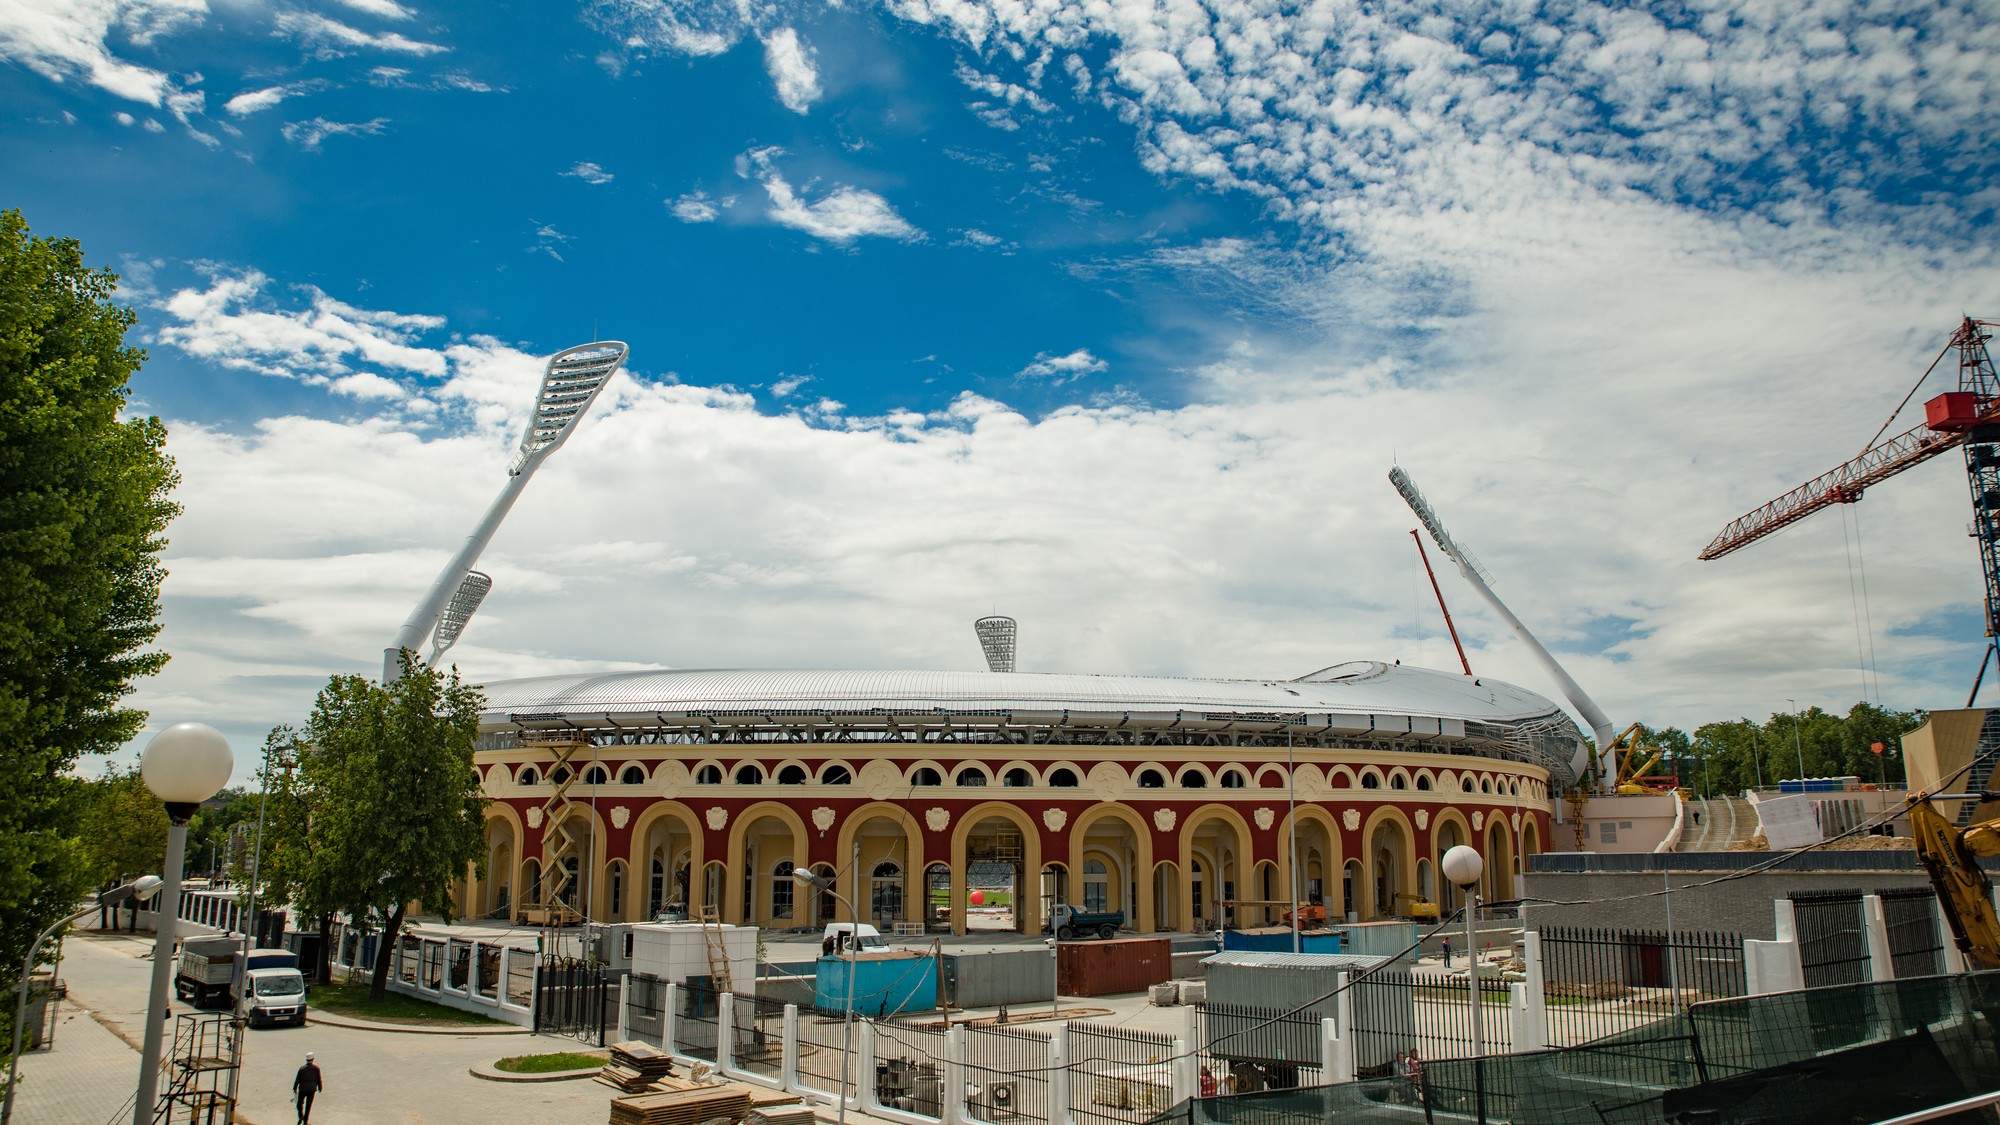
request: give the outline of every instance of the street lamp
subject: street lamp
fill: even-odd
[[[1446,878],[1463,889],[1467,897],[1464,905],[1469,988],[1472,1004],[1471,1014],[1472,1050],[1475,1060],[1483,1054],[1483,1021],[1474,917],[1478,901],[1478,884],[1483,872],[1483,859],[1475,849],[1466,845],[1454,845],[1445,852],[1440,865]]]
[[[133,1118],[134,1125],[149,1125],[154,1115],[165,1018],[169,1010],[180,887],[188,822],[201,803],[222,789],[233,772],[234,754],[223,734],[201,723],[180,723],[157,733],[149,742],[141,757],[141,772],[145,785],[164,802],[169,819],[163,883],[160,890],[147,1022]]]
[[[289,753],[291,746],[273,747],[266,745],[260,790],[259,814],[248,891],[248,916],[245,931],[245,954],[238,971],[248,971],[250,951],[257,947],[257,933],[259,929],[258,900],[262,847],[272,766],[272,749],[278,751],[277,766],[289,773],[293,765]]]
[[[18,1062],[22,1051],[27,998],[34,961],[41,945],[55,932],[94,910],[109,906],[114,909],[128,900],[148,901],[157,893],[163,881],[157,876],[145,875],[133,882],[116,887],[98,896],[96,903],[66,917],[45,929],[33,942],[23,963],[4,1104],[0,1104],[0,1125],[10,1121],[17,1087]]]
[[[1806,776],[1806,772],[1803,761],[1802,745],[1798,707],[1795,700],[1788,699],[1793,711],[1795,739],[1795,749],[1798,755],[1799,775],[1802,793],[1804,790],[1804,783]]]
[[[842,1071],[843,1087],[839,1100],[837,1118],[839,1125],[845,1125],[845,1117],[849,1095],[846,1089],[847,1083],[855,1081],[851,1061],[851,1044],[856,968],[856,955],[859,943],[859,911],[852,901],[838,893],[833,879],[818,875],[802,867],[794,866],[792,876],[795,881],[830,895],[848,907],[852,920],[847,936],[847,994],[843,1017]],[[855,1095],[858,1095],[859,1083],[855,1082]]]

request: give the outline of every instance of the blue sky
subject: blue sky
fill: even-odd
[[[1962,697],[1982,640],[1962,474],[1947,458],[1718,564],[1692,561],[1718,526],[1858,450],[1963,314],[2000,315],[1993,232],[1996,28],[1972,4],[1234,3],[683,4],[654,0],[503,6],[373,0],[0,2],[0,201],[122,271],[152,359],[136,384],[140,406],[168,419],[185,480],[166,590],[170,669],[138,695],[162,723],[207,715],[241,742],[301,714],[328,671],[364,669],[495,488],[545,354],[600,333],[632,344],[632,362],[574,443],[553,459],[485,560],[497,589],[454,656],[476,678],[643,664],[977,666],[970,618],[997,608],[1021,618],[1026,668],[1288,676],[1354,657],[1453,665],[1385,471],[1401,462],[1498,578],[1499,589],[1616,717],[1688,723],[1809,701],[1943,707]],[[1551,690],[1464,586],[1444,578],[1480,670]]]

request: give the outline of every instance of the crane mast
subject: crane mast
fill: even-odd
[[[1873,441],[1858,456],[1729,523],[1697,557],[1703,560],[1717,559],[1834,504],[1859,502],[1865,489],[1954,448],[1963,448],[1973,507],[1971,533],[1980,549],[1986,604],[1986,635],[2000,635],[2000,387],[1987,345],[1994,322],[1967,317],[1954,332],[1945,350],[1957,354],[1958,388],[1925,402],[1926,422],[1886,441]]]

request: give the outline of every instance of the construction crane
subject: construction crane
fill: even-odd
[[[1954,448],[1964,449],[1973,507],[1972,535],[1979,544],[1985,589],[1987,637],[2000,636],[2000,386],[1986,345],[1995,322],[1967,317],[1897,409],[1899,413],[1947,354],[1957,351],[1958,386],[1925,402],[1926,422],[1885,441],[1880,439],[1887,422],[1858,456],[1729,523],[1698,556],[1702,560],[1717,559],[1835,504],[1859,502],[1865,489]],[[1983,679],[1987,659],[1996,651],[1990,641],[1979,670]]]

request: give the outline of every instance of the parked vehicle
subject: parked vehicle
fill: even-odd
[[[1049,925],[1058,940],[1072,940],[1080,936],[1086,937],[1093,936],[1104,939],[1111,939],[1126,922],[1123,911],[1103,912],[1084,912],[1069,904],[1058,904],[1052,910]]]
[[[219,1008],[228,1006],[232,1002],[231,988],[235,975],[235,960],[241,949],[242,938],[230,935],[211,935],[184,938],[176,965],[175,992],[179,999],[199,1007]]]
[[[252,949],[246,957],[241,949],[243,938],[237,935],[210,935],[184,939],[176,967],[175,988],[180,1000],[204,1008],[239,1007],[252,1025],[281,1024],[303,1025],[308,1008],[305,984],[297,953],[281,949]]]
[[[876,928],[869,924],[831,923],[823,930],[822,947],[823,956],[844,955],[851,934],[859,953],[885,952],[891,948]]]

